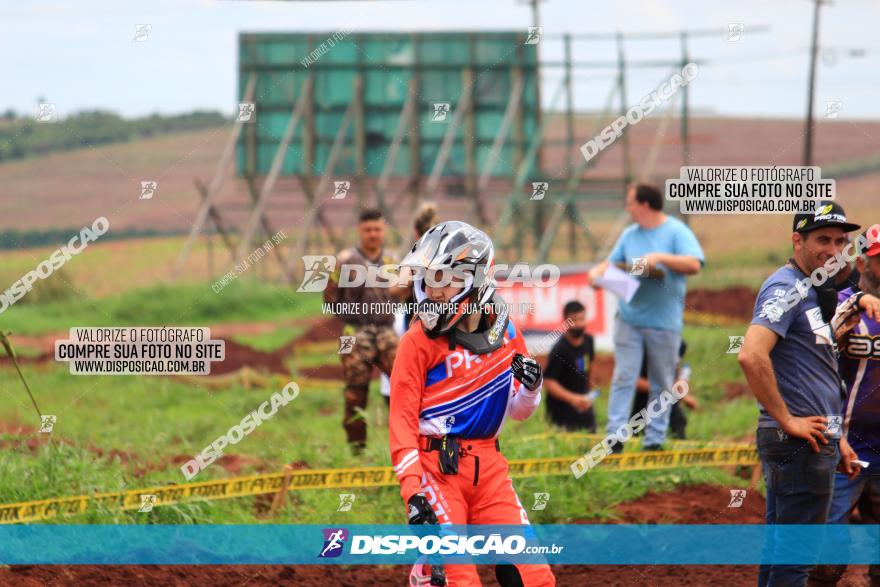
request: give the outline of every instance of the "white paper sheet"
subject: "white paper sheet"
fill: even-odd
[[[594,280],[596,285],[605,289],[611,292],[628,303],[636,293],[640,286],[640,281],[612,264],[609,264],[604,274]]]

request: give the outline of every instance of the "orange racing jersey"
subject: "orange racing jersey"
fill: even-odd
[[[529,417],[539,405],[541,387],[532,392],[512,376],[511,363],[516,353],[529,354],[522,335],[509,320],[499,349],[483,354],[475,354],[458,344],[450,351],[448,337],[428,338],[419,320],[414,320],[400,341],[391,377],[391,397],[389,429],[392,462],[401,485],[401,495],[405,501],[420,491],[423,472],[419,459],[419,436],[439,437],[448,434],[464,438],[494,438],[498,436],[508,415],[515,420],[523,420]]]

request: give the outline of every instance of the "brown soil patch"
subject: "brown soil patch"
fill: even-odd
[[[291,375],[289,370],[283,362],[290,352],[288,347],[283,347],[275,351],[269,352],[257,350],[251,347],[236,342],[225,337],[225,359],[221,362],[213,362],[211,369],[211,375],[221,375],[234,372],[244,367],[249,367],[256,370],[285,375]]]
[[[243,474],[243,469],[248,468],[252,468],[258,473],[263,473],[276,470],[275,466],[264,460],[252,457],[236,454],[231,454],[227,453],[217,459],[214,463],[220,466],[225,470],[232,475],[239,475]],[[180,466],[192,459],[192,455],[181,455],[172,456],[164,465],[158,467],[164,469],[168,463],[175,466]]]
[[[74,442],[68,439],[39,433],[36,428],[20,424],[0,421],[0,434],[11,437],[0,441],[0,449],[25,450],[34,453],[41,446],[51,441],[70,446],[76,446]],[[132,472],[135,477],[142,477],[149,472],[164,470],[171,466],[179,466],[192,459],[192,455],[176,455],[163,461],[148,461],[138,454],[112,448],[108,449],[94,446],[87,446],[87,450],[99,458],[118,459],[122,464],[134,466]],[[226,453],[215,462],[231,475],[242,475],[244,468],[252,468],[260,473],[274,471],[276,467],[267,461],[243,455]],[[303,468],[302,461],[291,464],[295,468]]]
[[[0,434],[19,435],[29,435],[37,433],[37,428],[16,422],[10,422],[0,421]]]
[[[256,371],[290,377],[291,373],[285,362],[290,356],[294,347],[300,343],[338,339],[341,333],[341,326],[338,321],[332,318],[306,319],[312,325],[302,336],[274,351],[261,351],[226,337],[235,334],[255,334],[272,331],[278,328],[278,323],[262,323],[227,325],[212,328],[212,338],[225,340],[225,360],[212,363],[211,376],[227,375],[237,372],[246,367]],[[59,337],[66,338],[66,334],[53,334],[34,337],[15,337],[15,343],[25,342],[21,346],[34,346],[51,349],[34,358],[20,357],[18,363],[36,365],[54,362],[54,341]],[[300,372],[304,377],[342,380],[342,367],[337,361],[330,364],[318,367],[301,369]],[[0,366],[8,365],[12,368],[12,361],[4,354],[0,353]],[[374,368],[374,376],[378,376],[378,370]],[[302,324],[304,320],[299,320],[295,323]]]
[[[342,323],[331,315],[314,319],[311,325],[305,332],[292,342],[290,346],[295,349],[300,345],[309,345],[322,342],[337,341],[342,334]],[[343,372],[341,363],[338,358],[328,358],[328,363],[314,367],[303,367],[298,369],[298,373],[303,377],[312,379],[322,379],[344,381]],[[371,379],[379,378],[379,368],[374,367],[371,374]]]
[[[32,356],[27,356],[17,355],[17,361],[19,365],[35,365],[44,364],[48,362],[54,361],[54,351],[50,353],[42,353],[36,357]],[[14,364],[11,358],[5,354],[5,351],[0,351],[0,365],[7,366],[11,369],[14,369]]]
[[[338,363],[331,363],[316,367],[300,368],[298,371],[301,376],[306,378],[323,379],[333,379],[343,381],[343,372],[342,365]],[[378,376],[378,369],[374,368],[372,376]]]
[[[225,340],[225,361],[212,362],[211,375],[222,375],[232,373],[244,367],[249,367],[255,370],[290,376],[290,370],[285,366],[284,361],[290,354],[292,343],[271,352],[258,350],[246,345],[241,344],[229,338],[215,336],[212,331],[212,338]],[[18,357],[19,364],[38,364],[54,361],[54,350],[50,353],[44,353],[37,357]],[[12,367],[12,360],[4,354],[0,358],[0,365],[7,365]]]
[[[764,523],[765,503],[763,496],[757,490],[748,490],[741,507],[728,507],[731,497],[729,488],[700,484],[679,487],[673,491],[659,493],[649,492],[639,499],[618,506],[617,511],[621,523],[660,524],[760,524]]]
[[[131,566],[35,566],[0,569],[0,582],[25,587],[42,587],[46,585],[80,585],[84,587],[133,584],[154,587],[205,585],[224,587],[283,585],[294,585],[304,587],[325,587],[329,585],[344,587],[385,587],[391,585],[405,585],[409,570],[407,566],[320,566],[314,565],[292,566]],[[696,566],[691,567],[635,566],[579,566],[554,566],[558,586],[607,585],[625,587],[650,584],[665,587],[684,585],[755,585],[755,572],[748,567]],[[478,570],[483,586],[497,585],[492,567],[481,565]]]
[[[738,382],[729,382],[724,385],[725,390],[723,398],[727,401],[732,401],[741,397],[751,397],[751,391],[749,387],[746,383]]]
[[[253,468],[258,472],[262,473],[275,468],[262,459],[234,454],[225,454],[215,462],[232,475],[242,475],[244,468]]]
[[[751,320],[757,292],[748,287],[737,286],[719,290],[696,289],[687,292],[685,306],[688,310],[702,314],[717,315],[749,321]]]
[[[294,347],[300,344],[308,344],[333,340],[338,340],[342,333],[342,323],[333,316],[324,316],[317,319],[313,319],[310,327],[293,342]]]
[[[0,435],[6,435],[12,438],[0,440],[0,448],[9,448],[15,450],[26,450],[32,453],[36,452],[39,447],[52,441],[69,446],[76,445],[73,441],[44,433],[39,433],[37,429],[30,426],[0,421]],[[124,464],[136,462],[139,458],[132,453],[113,448],[109,449],[88,445],[87,450],[101,458],[106,458],[110,460],[117,459]]]
[[[311,323],[313,319],[308,317],[304,317],[280,321],[269,321],[242,323],[218,324],[211,327],[211,333],[213,337],[228,337],[242,335],[255,335],[273,332],[284,326],[299,326]]]
[[[227,339],[234,336],[263,334],[273,332],[283,326],[300,326],[314,323],[314,318],[308,317],[303,317],[281,321],[269,321],[238,323],[227,323],[210,326],[212,338],[216,339],[221,338]],[[56,340],[65,340],[69,338],[69,332],[64,331],[32,335],[13,334],[10,339],[16,348],[28,348],[39,351],[42,356],[38,358],[42,360],[45,355],[54,359],[54,346]],[[8,360],[4,352],[0,352],[1,360]],[[19,357],[20,361],[28,359]]]
[[[597,354],[590,366],[590,373],[593,386],[599,386],[606,387],[610,386],[614,367],[614,357],[610,354]]]

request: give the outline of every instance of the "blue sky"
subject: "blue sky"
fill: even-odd
[[[60,115],[82,109],[103,108],[130,115],[212,109],[230,112],[236,98],[236,38],[240,31],[523,30],[531,23],[531,9],[519,0],[424,0],[333,2],[277,2],[190,0],[77,0],[32,0],[28,2],[5,2],[0,10],[0,75],[4,81],[0,109],[13,108],[22,113],[32,113],[39,96],[54,102]],[[711,61],[691,85],[693,109],[730,116],[800,118],[804,116],[812,7],[811,0],[740,0],[736,2],[699,0],[621,0],[616,2],[548,0],[540,5],[542,24],[547,34],[718,28],[719,36],[691,41],[691,54]],[[816,114],[822,116],[826,99],[842,100],[841,119],[877,119],[880,113],[875,105],[880,79],[880,40],[876,40],[880,5],[869,0],[840,0],[822,9],[821,44],[828,48],[819,61]],[[612,81],[613,71],[583,71],[575,89],[578,108],[601,110]],[[627,43],[629,57],[679,58],[678,40]],[[635,72],[629,77],[629,102],[633,104],[670,74],[672,69]],[[586,42],[575,44],[576,59],[615,59],[613,43]],[[723,32],[729,23],[743,23],[746,31],[739,43],[728,43]],[[153,26],[147,42],[133,44],[136,23]],[[560,74],[547,71],[543,93],[548,96]],[[548,38],[541,47],[546,59],[558,50]],[[750,26],[770,25],[770,33],[750,33]],[[863,57],[849,57],[849,49],[865,50]]]

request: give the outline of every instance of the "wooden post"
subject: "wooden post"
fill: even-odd
[[[205,237],[207,252],[207,270],[208,276],[210,281],[214,281],[214,260],[213,241],[213,237],[209,229],[209,231],[205,233]]]
[[[414,213],[417,208],[418,202],[421,196],[422,170],[421,153],[422,149],[421,138],[421,119],[425,114],[418,109],[423,105],[417,98],[412,111],[410,121],[409,144],[411,177],[409,182],[410,200],[410,212]],[[410,37],[413,48],[414,58],[414,67],[412,75],[412,79],[415,95],[419,97],[421,90],[421,58],[420,54],[421,48],[418,34],[414,33]]]
[[[527,221],[531,220],[533,247],[539,241],[544,231],[546,211],[549,203],[549,199],[547,195],[542,199],[533,201],[533,213],[529,215],[519,215],[523,228],[521,234],[525,237]],[[535,83],[536,94],[535,98],[537,122],[539,125],[541,120],[540,97],[540,77],[539,68],[536,66],[533,72]],[[531,175],[540,181],[544,181],[543,170],[543,149],[539,148],[536,155],[534,168]],[[523,259],[523,249],[525,238],[519,238],[517,242],[518,248],[518,259]],[[539,63],[540,41],[535,46],[535,64]],[[517,48],[520,55],[520,59],[524,61],[524,43],[519,43]],[[529,64],[525,64],[527,68]]]
[[[629,107],[627,101],[625,64],[624,47],[624,41],[622,33],[617,33],[618,63],[618,83],[620,91],[619,116],[625,116]],[[628,184],[632,179],[630,153],[629,133],[623,130],[623,134],[620,138],[623,151],[623,173],[625,181]]]
[[[248,249],[269,197],[274,188],[282,167],[285,155],[305,106],[308,92],[302,91],[296,103],[275,154],[268,174],[261,188],[260,194],[256,201],[252,212],[243,231],[238,251],[238,258],[244,258],[248,253]],[[310,76],[306,82],[307,87],[313,82]]]
[[[482,224],[490,224],[482,200],[481,193],[485,191],[488,186],[491,176],[509,132],[513,125],[514,118],[521,105],[524,85],[522,75],[512,75],[513,86],[501,125],[496,135],[489,153],[482,169],[478,182],[478,189],[474,203],[473,213],[474,211]]]
[[[280,247],[275,246],[272,250],[276,259],[280,266],[282,281],[285,285],[291,284],[291,277],[288,270]],[[269,238],[277,232],[270,225],[265,213],[260,213],[260,220],[261,226],[267,238]],[[251,201],[255,206],[259,198],[256,188],[255,182],[253,178],[247,178],[248,192]]]
[[[291,479],[294,469],[289,464],[284,466],[283,470],[284,474],[281,485],[278,491],[274,496],[268,515],[270,518],[275,516],[279,510],[280,510],[285,506]]]
[[[303,172],[300,176],[300,181],[306,195],[309,200],[309,205],[313,204],[311,195],[314,188],[314,171],[316,147],[315,117],[314,96],[314,81],[303,90],[307,92],[304,114],[303,125],[302,146],[304,157],[304,167]],[[312,35],[309,35],[309,52],[313,49],[313,40]],[[313,78],[314,74],[311,73],[308,75]]]
[[[362,52],[358,51],[358,74],[355,79],[353,94],[354,114],[355,177],[354,182],[356,186],[359,209],[363,209],[365,202],[365,155],[366,147],[364,113],[364,78],[361,63]]]
[[[680,134],[682,146],[682,166],[686,166],[690,165],[689,125],[689,84],[685,84],[683,88],[681,88],[682,96]],[[687,31],[681,32],[682,60],[682,69],[686,66],[689,61],[687,38]],[[681,214],[680,216],[685,224],[690,224],[690,214]]]
[[[386,221],[393,227],[395,226],[392,213],[388,208],[385,197],[388,182],[396,162],[407,126],[410,125],[417,101],[416,86],[415,82],[412,78],[409,84],[407,96],[397,122],[396,128],[381,172],[376,184],[377,200],[377,205],[386,217]],[[398,245],[401,239],[399,231],[393,230]]]
[[[345,137],[353,116],[354,102],[351,101],[348,106],[342,122],[333,143],[326,167],[317,191],[315,203],[304,220],[294,252],[288,261],[295,276],[299,278],[302,274],[298,265],[292,266],[302,257],[309,232],[316,219],[320,214],[324,195],[327,191],[339,156],[343,148]]]
[[[460,97],[453,117],[449,124],[445,133],[426,186],[425,192],[429,195],[433,195],[439,183],[441,175],[453,146],[456,130],[461,126],[463,118],[470,108],[471,104],[471,96],[470,92],[464,91]]]
[[[475,203],[479,197],[479,187],[476,180],[477,172],[476,154],[477,144],[476,132],[477,134],[475,108],[468,108],[465,118],[463,142],[465,162],[465,195]],[[469,55],[468,66],[462,73],[463,94],[467,93],[469,102],[473,102],[476,92],[474,86],[476,82],[475,71],[475,54],[476,50],[475,37],[473,33],[468,35],[469,43]]]
[[[493,239],[497,243],[501,243],[501,248],[508,249],[511,245],[513,239],[505,239],[505,232],[514,217],[514,207],[520,203],[523,196],[523,190],[529,171],[535,160],[549,122],[555,118],[555,109],[565,84],[559,83],[551,102],[551,107],[548,116],[543,117],[540,125],[532,137],[525,155],[520,161],[513,181],[511,195],[507,198],[499,216]],[[516,239],[521,242],[522,238]]]
[[[565,188],[565,194],[562,206],[558,206],[551,215],[551,219],[540,241],[535,258],[535,263],[542,263],[546,260],[556,234],[565,212],[567,212],[574,217],[575,221],[582,225],[583,232],[594,253],[598,250],[599,245],[598,241],[580,217],[573,203],[581,177],[588,167],[596,164],[604,151],[601,152],[588,161],[582,158],[577,159],[578,162],[570,172],[569,179]],[[596,123],[592,137],[599,133],[602,122],[601,117]]]
[[[213,206],[209,206],[208,213],[217,231],[221,235],[223,243],[228,251],[233,265],[237,262],[235,255],[235,247],[229,235],[225,229],[221,218],[217,209]],[[196,178],[194,183],[202,202],[206,200],[208,196],[208,190],[202,182]]]
[[[574,185],[577,192],[580,183],[575,171],[575,164],[573,160],[575,154],[574,129],[574,107],[572,61],[571,34],[566,34],[564,38],[565,60],[565,78],[567,105],[566,118],[566,132],[567,158],[569,173],[569,185]],[[575,205],[572,201],[565,205],[569,218],[569,258],[574,261],[576,255],[576,217],[572,209]]]
[[[342,241],[324,215],[323,210],[319,210],[316,217],[317,221],[322,225],[332,245],[338,249],[342,247]],[[309,209],[315,204],[316,196],[313,190],[313,184],[308,184],[300,177],[300,184],[307,197]],[[321,232],[315,232],[315,241],[318,247],[321,247]]]
[[[519,108],[516,114],[515,137],[516,148],[514,162],[519,171],[529,171],[531,162],[523,148],[526,141],[525,134],[525,121],[524,114],[525,108]],[[514,230],[515,240],[517,244],[517,256],[521,259],[524,223],[521,216],[517,215],[513,218]],[[517,55],[515,76],[521,77],[524,81],[526,77],[524,71],[522,46],[517,47]],[[514,200],[519,201],[522,197],[522,187],[525,181],[523,176],[523,183],[517,187],[515,180],[513,192],[508,199],[508,203]],[[540,151],[540,147],[535,153],[535,161]]]
[[[242,132],[244,123],[236,120],[228,139],[204,198],[191,227],[190,232],[178,257],[171,271],[171,278],[175,279],[184,265],[189,255],[197,237],[206,222],[214,201],[225,179],[227,168],[233,159],[237,142]],[[252,73],[248,80],[243,98],[244,103],[252,100],[256,85],[256,74]]]

